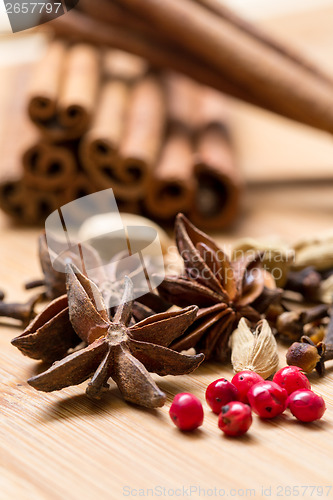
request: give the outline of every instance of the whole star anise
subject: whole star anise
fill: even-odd
[[[214,357],[223,360],[226,354],[228,338],[237,325],[242,316],[254,323],[260,320],[262,311],[260,297],[264,295],[266,308],[279,296],[280,292],[277,288],[275,293],[270,294],[265,293],[265,285],[271,282],[272,278],[262,267],[260,254],[247,254],[243,257],[231,262],[227,255],[204,233],[196,228],[183,214],[178,214],[175,225],[176,239],[178,250],[184,262],[184,275],[166,277],[158,288],[160,294],[168,301],[181,307],[194,304],[199,307],[197,318],[180,339],[176,339],[171,345],[173,349],[180,351],[195,347],[197,352],[203,352],[207,359]]]
[[[74,329],[79,337],[89,345],[85,348],[74,353],[55,363],[46,371],[28,380],[29,384],[39,390],[48,392],[79,384],[92,376],[86,391],[91,397],[99,397],[104,388],[108,388],[108,381],[110,377],[115,381],[123,396],[127,401],[151,408],[163,406],[167,396],[158,388],[148,371],[163,375],[178,375],[192,372],[203,361],[203,354],[193,356],[181,354],[168,348],[194,321],[197,311],[197,306],[191,306],[179,311],[162,313],[151,316],[138,323],[131,323],[132,297],[132,283],[129,278],[125,279],[124,290],[121,304],[117,307],[114,317],[110,320],[101,295],[96,285],[82,274],[72,265],[67,265],[67,288],[70,320]]]

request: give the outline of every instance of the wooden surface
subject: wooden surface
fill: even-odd
[[[18,499],[121,499],[126,487],[136,489],[160,487],[170,488],[195,487],[224,489],[232,495],[231,489],[241,490],[254,489],[257,497],[261,498],[261,487],[272,487],[272,498],[277,498],[277,486],[324,486],[332,484],[333,426],[333,368],[322,381],[314,374],[310,377],[315,390],[324,396],[328,409],[322,422],[306,425],[300,424],[288,413],[267,423],[256,418],[248,435],[240,439],[224,438],[217,427],[217,417],[205,406],[205,421],[201,430],[189,435],[178,431],[169,420],[168,409],[174,395],[179,392],[188,391],[195,393],[203,402],[205,387],[216,378],[233,376],[229,367],[211,363],[203,365],[191,376],[155,378],[169,397],[164,408],[154,411],[139,409],[123,402],[115,386],[102,402],[91,402],[84,394],[85,384],[52,394],[38,393],[26,384],[26,379],[41,369],[40,364],[22,356],[10,343],[11,338],[21,331],[2,320],[0,330],[0,496],[1,500]],[[332,201],[332,188],[317,187],[307,191],[303,188],[286,190],[251,190],[248,194],[246,212],[235,233],[218,237],[220,243],[232,241],[238,235],[263,235],[275,233],[291,241],[299,236],[331,227]],[[22,282],[40,274],[36,253],[37,230],[15,228],[1,217],[0,283],[12,300],[26,299],[28,293],[22,291]],[[286,347],[280,346],[282,367]],[[193,493],[192,498],[202,498],[197,494]]]
[[[248,435],[240,439],[228,439],[217,429],[217,418],[204,403],[205,421],[201,430],[191,434],[180,433],[171,423],[167,412],[173,397],[178,392],[191,391],[203,401],[206,386],[217,377],[232,377],[231,368],[207,362],[190,376],[155,378],[169,397],[165,407],[155,411],[140,409],[124,403],[115,386],[101,402],[92,402],[84,395],[85,384],[53,394],[38,393],[26,384],[26,380],[42,368],[40,364],[22,356],[9,342],[21,331],[8,321],[2,320],[0,328],[0,500],[107,499],[141,496],[150,498],[174,496],[186,497],[192,487],[190,498],[224,497],[253,498],[296,496],[296,489],[290,496],[288,487],[299,486],[299,498],[317,498],[318,491],[304,490],[305,486],[332,486],[333,428],[333,362],[326,377],[320,381],[314,373],[310,378],[315,390],[324,396],[328,409],[322,422],[306,425],[300,424],[288,414],[265,423],[254,416],[254,423]],[[276,235],[292,242],[299,237],[331,228],[333,207],[332,186],[328,183],[283,185],[274,183],[250,188],[245,198],[243,214],[233,233],[216,235],[220,244],[229,244],[238,237]],[[40,275],[37,257],[37,230],[19,228],[0,215],[0,286],[11,300],[24,300],[31,294],[22,290],[22,282]],[[301,166],[304,148],[291,149],[289,142],[281,163],[287,172],[297,160]],[[268,145],[262,137],[266,147],[261,157],[259,143],[252,161],[263,170]],[[312,168],[319,172],[325,163],[317,143],[317,161],[312,149]],[[279,155],[278,146],[290,137],[286,134],[270,146],[271,155]],[[14,167],[10,147],[1,157],[1,164]],[[280,346],[281,362],[283,367],[286,347]],[[328,497],[324,488],[323,498],[333,498],[333,490]],[[0,86],[6,87],[6,79],[0,79]],[[216,497],[208,490],[217,488]],[[288,155],[293,158],[288,169]],[[306,131],[313,138],[317,134]],[[279,169],[273,169],[277,178]],[[253,137],[254,129],[247,132]]]

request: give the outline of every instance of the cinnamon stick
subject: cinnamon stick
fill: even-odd
[[[97,92],[100,79],[99,72],[99,54],[96,49],[86,44],[77,44],[73,47],[67,48],[60,42],[54,42],[45,56],[37,65],[30,92],[29,111],[30,117],[47,141],[56,142],[61,142],[73,140],[79,138],[87,129],[92,116],[97,96]],[[40,111],[44,106],[47,111]]]
[[[35,144],[30,147],[24,152],[22,160],[23,166],[23,181],[26,186],[36,189],[50,192],[66,188],[68,184],[72,183],[78,168],[74,152],[74,145],[70,146],[53,145],[40,140]]]
[[[62,196],[63,200],[63,204],[68,203],[82,197],[87,196],[94,193],[94,192],[99,191],[97,187],[92,181],[85,173],[81,172],[75,176],[75,178],[72,183],[69,183],[67,187],[63,192]]]
[[[65,62],[64,79],[58,101],[59,115],[59,123],[66,129],[74,129],[79,134],[85,131],[90,123],[96,101],[99,82],[100,82],[99,54],[96,49],[87,44],[77,44],[70,48]]]
[[[192,221],[198,226],[213,230],[221,229],[230,225],[239,213],[242,189],[241,177],[236,164],[235,154],[230,135],[227,100],[224,96],[209,88],[202,88],[199,96],[197,110],[197,133],[196,154],[194,166],[194,174],[197,180],[195,198],[191,208],[188,213]]]
[[[136,83],[133,88],[130,96],[123,137],[120,145],[119,152],[122,163],[117,172],[117,180],[114,184],[113,188],[116,196],[129,200],[143,198],[145,194],[149,176],[157,160],[163,141],[166,116],[166,108],[165,95],[161,81],[155,74],[149,74]]]
[[[66,45],[60,41],[52,41],[49,45],[47,50],[41,61],[37,63],[30,86],[28,101],[28,113],[32,121],[39,124],[42,122],[48,121],[54,118],[56,113],[57,102],[62,76],[63,64],[65,57]]]
[[[81,141],[80,150],[81,162],[87,173],[100,189],[111,188],[116,180],[120,162],[118,152],[120,143],[124,130],[125,118],[131,83],[145,73],[146,65],[143,60],[129,54],[118,51],[110,51],[105,55],[104,68],[105,79],[101,92],[96,112],[91,128]]]
[[[122,28],[129,32],[135,32],[141,36],[151,38],[165,43],[165,38],[152,26],[143,21],[135,15],[133,15],[127,10],[116,4],[107,0],[94,0],[94,3],[89,0],[80,0],[78,7],[80,11],[95,20],[110,24],[113,26]]]
[[[192,131],[194,124],[194,115],[196,111],[196,101],[199,88],[192,80],[175,74],[169,74],[165,79],[169,120],[169,130],[158,161],[152,172],[144,202],[149,212],[160,219],[172,219],[180,212],[187,212],[189,207],[193,205],[195,188],[195,180],[193,174],[193,167],[194,153],[192,135]]]
[[[63,204],[64,199],[58,194],[31,189],[25,186],[22,180],[15,179],[0,182],[0,208],[9,216],[21,224],[32,225],[43,224],[47,216]]]
[[[237,98],[243,99],[253,104],[257,104],[257,100],[252,98],[250,94],[242,90],[235,85],[228,82],[201,60],[197,58],[180,48],[176,51],[168,46],[143,37],[132,31],[115,27],[110,28],[110,25],[104,22],[98,22],[79,12],[72,10],[69,14],[60,17],[53,21],[49,22],[49,26],[56,35],[63,37],[71,41],[82,41],[100,46],[109,46],[133,53],[146,59],[153,65],[158,68],[169,68],[183,73],[197,81],[209,86],[216,88]]]
[[[117,0],[118,4],[152,23],[168,37],[195,56],[203,60],[222,77],[228,82],[242,90],[263,106],[290,118],[326,131],[333,132],[333,103],[332,86],[307,70],[238,28],[215,13],[192,0],[166,0],[159,2],[148,0],[139,3],[135,0]]]
[[[320,68],[307,59],[294,48],[285,44],[280,40],[276,39],[263,29],[241,17],[237,13],[230,9],[218,0],[194,0],[196,1],[220,16],[238,28],[274,50],[311,73],[326,81],[331,85],[333,84],[333,80],[331,76],[326,73]]]

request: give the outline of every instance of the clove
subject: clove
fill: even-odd
[[[305,336],[301,337],[301,342],[296,342],[291,345],[287,352],[286,356],[287,364],[300,367],[305,372],[309,373],[315,369],[320,376],[325,375],[325,362],[333,359],[333,317],[332,315],[328,327],[325,342],[320,342],[316,344],[309,337]]]
[[[312,267],[307,267],[300,271],[295,271],[289,272],[286,283],[284,288],[301,294],[305,300],[310,301],[318,301],[318,297],[320,286],[322,279],[321,275]]]
[[[36,304],[41,300],[41,295],[39,294],[32,297],[25,303],[7,303],[0,300],[0,317],[4,317],[11,318],[17,320],[21,322],[23,327],[27,326],[34,317],[36,316],[35,309]]]
[[[303,311],[288,311],[281,314],[277,319],[276,326],[278,333],[292,340],[297,341],[304,335],[304,326],[313,323],[319,326],[322,320],[328,316],[328,312],[329,306],[324,304],[319,305]]]
[[[26,290],[28,290],[36,288],[43,286],[46,286],[46,282],[45,279],[35,279],[37,280],[33,280],[26,283],[25,284],[24,286]]]

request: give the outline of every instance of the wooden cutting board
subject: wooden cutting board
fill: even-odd
[[[204,403],[205,421],[201,430],[191,434],[179,433],[169,420],[168,409],[174,395],[179,392],[193,392],[204,402],[204,392],[207,385],[216,378],[233,376],[230,367],[207,362],[190,376],[155,378],[168,397],[166,407],[155,411],[140,409],[124,403],[115,387],[100,402],[91,402],[84,394],[85,384],[52,394],[36,393],[25,381],[42,368],[40,364],[22,356],[9,342],[22,330],[2,319],[0,330],[0,500],[92,500],[118,500],[124,497],[162,498],[179,495],[190,498],[274,498],[294,497],[315,499],[323,492],[322,498],[333,498],[333,491],[325,488],[332,485],[333,427],[333,362],[326,377],[320,381],[314,373],[310,378],[315,390],[324,396],[328,409],[322,421],[308,425],[299,424],[288,413],[267,423],[256,418],[249,434],[241,439],[230,439],[223,437],[217,427],[217,418]],[[290,242],[304,235],[331,228],[333,203],[332,189],[328,182],[313,186],[301,183],[283,187],[273,184],[249,188],[245,201],[244,214],[233,233],[220,234],[216,237],[220,244],[230,244],[239,236],[266,236],[272,232]],[[287,123],[271,117],[270,126],[257,111],[252,117],[243,111],[243,145],[247,140],[247,149],[243,153],[253,180],[263,180],[263,174],[268,173],[272,181],[273,166],[293,165],[303,168],[300,178],[316,169],[317,176],[328,176],[328,153],[322,156],[324,137],[316,137],[308,149],[308,131],[286,132]],[[22,290],[23,281],[40,276],[37,254],[37,230],[14,226],[0,214],[0,288],[4,288],[10,300],[25,300],[31,294]],[[299,134],[298,155],[286,146],[292,133]],[[323,14],[322,25],[316,25],[317,37],[322,27],[328,27],[328,17]],[[271,127],[284,132],[280,143],[276,134],[267,134]],[[283,366],[286,347],[280,346],[281,367]],[[6,87],[1,72],[0,88]],[[308,161],[310,148],[313,162]],[[285,145],[285,151],[279,151],[279,146]]]

